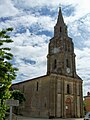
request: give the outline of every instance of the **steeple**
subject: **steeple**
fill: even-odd
[[[62,14],[61,7],[59,7],[58,17],[57,22],[54,28],[54,36],[57,37],[61,37],[67,35],[67,27],[65,23],[64,24],[64,20]]]
[[[57,20],[57,24],[62,24],[63,23],[64,25],[64,22],[62,14],[61,7],[59,7],[58,18]]]
[[[59,9],[57,22],[54,28],[54,37],[50,40],[49,47],[48,59],[46,60],[48,60],[47,63],[48,64],[47,67],[47,74],[53,73],[67,76],[74,77],[76,76],[76,67],[75,60],[74,45],[72,39],[68,36],[67,31],[67,27],[65,23],[64,24],[64,20],[62,15],[61,6]]]

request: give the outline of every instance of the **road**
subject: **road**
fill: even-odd
[[[62,119],[61,118],[55,119],[49,119],[45,118],[47,119],[43,118],[34,118],[26,117],[18,116],[17,120],[83,120],[83,118],[74,118]]]

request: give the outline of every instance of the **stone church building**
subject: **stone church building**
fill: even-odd
[[[54,37],[50,39],[49,46],[48,46],[47,65],[47,74],[43,76],[25,81],[13,84],[13,89],[17,89],[21,90],[24,94],[26,98],[26,100],[23,104],[19,106],[19,114],[25,115],[26,116],[36,117],[59,118],[76,118],[83,117],[83,103],[82,84],[83,82],[81,78],[77,75],[76,71],[75,56],[76,56],[74,52],[74,45],[72,40],[73,39],[69,37],[67,31],[67,27],[65,23],[64,22],[61,10],[61,8],[59,8],[59,10],[57,22],[55,26],[54,27]]]

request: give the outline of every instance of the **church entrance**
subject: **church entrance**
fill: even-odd
[[[66,100],[66,107],[65,105],[66,109],[66,118],[71,118],[72,116],[72,111],[71,104],[71,100],[72,99],[68,98]]]

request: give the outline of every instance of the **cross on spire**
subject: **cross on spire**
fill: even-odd
[[[61,3],[59,3],[59,10],[61,7]]]

